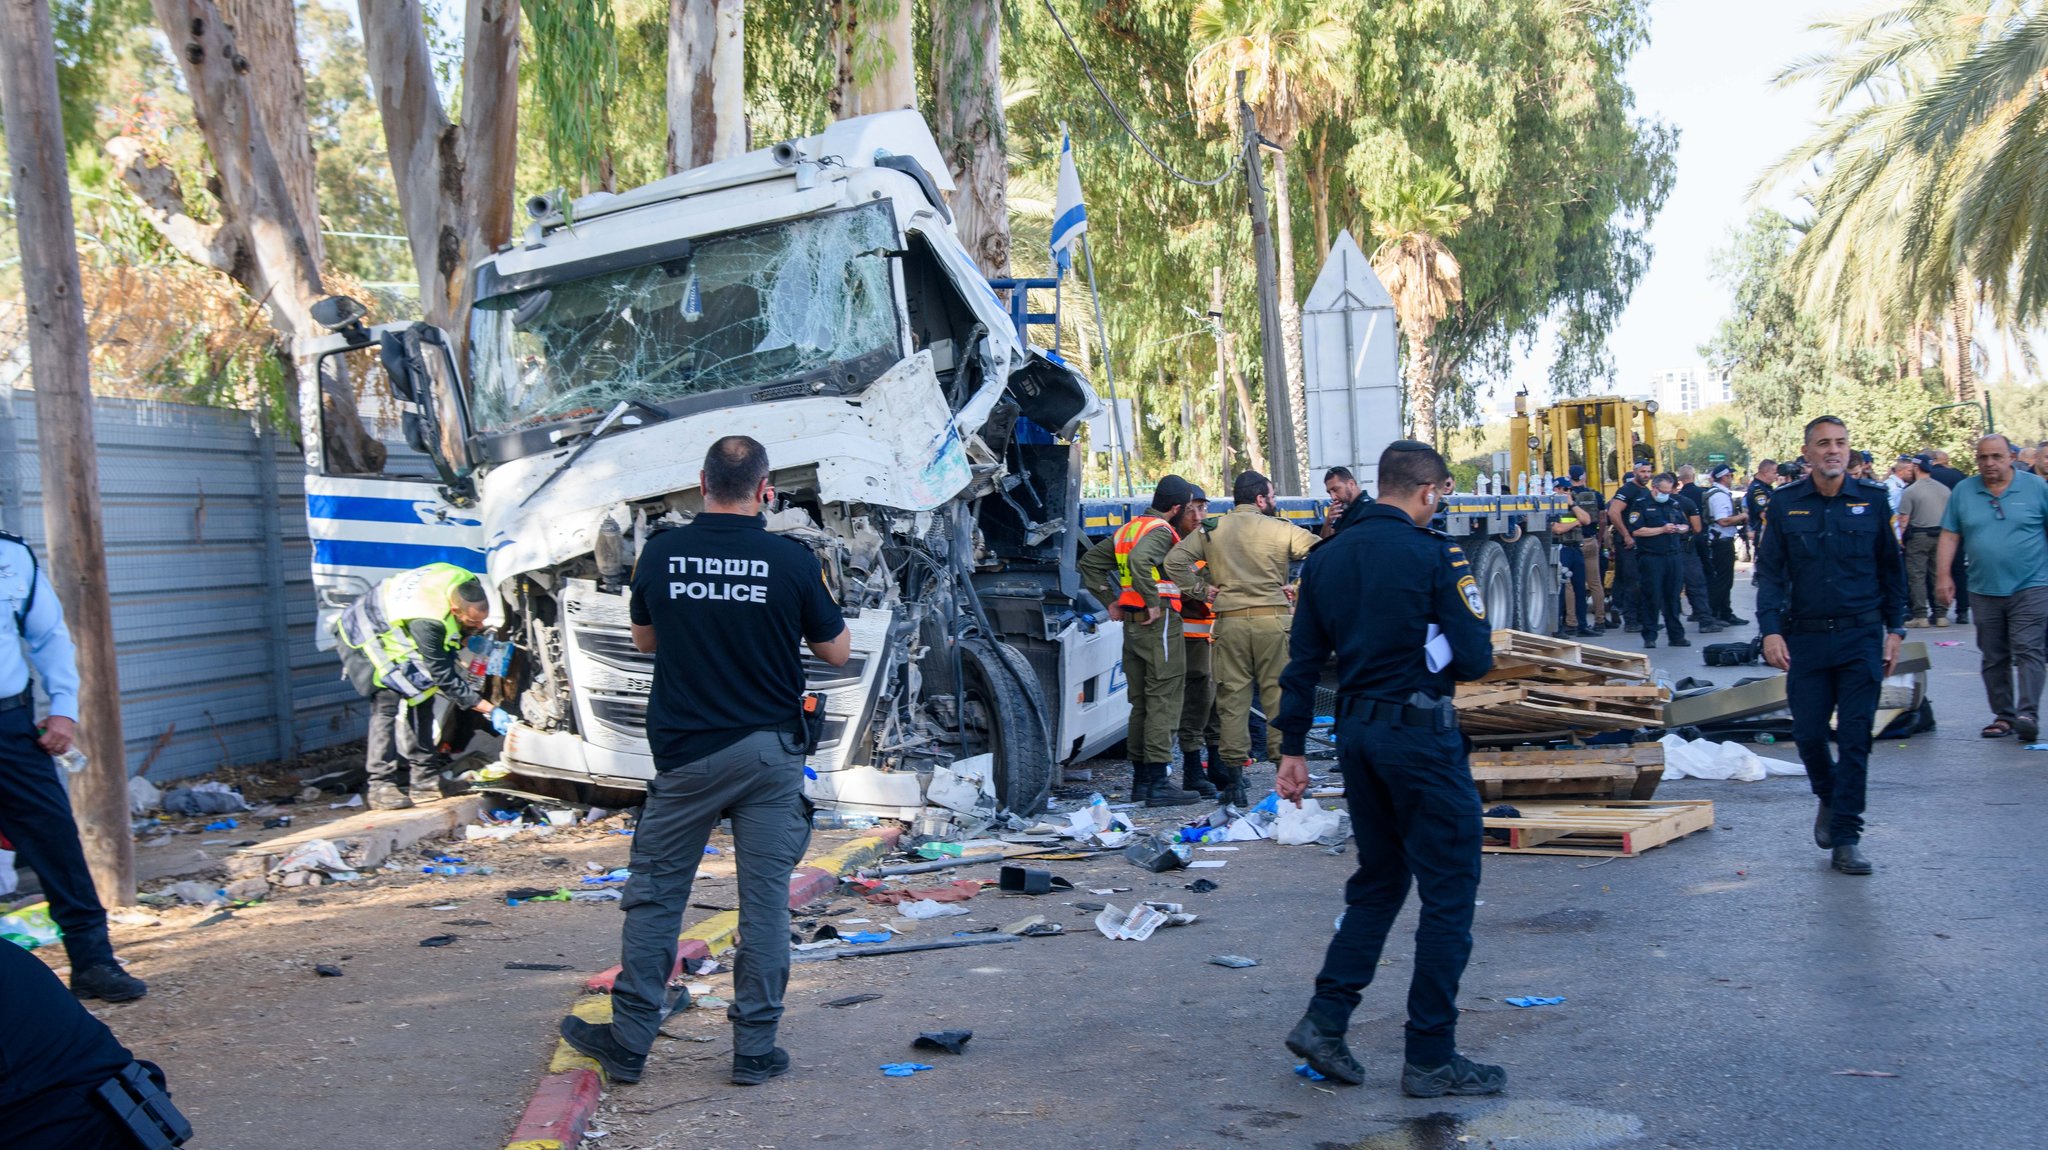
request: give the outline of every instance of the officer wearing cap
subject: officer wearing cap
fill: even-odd
[[[1724,626],[1742,625],[1749,621],[1733,614],[1732,589],[1736,559],[1736,540],[1745,518],[1737,503],[1732,487],[1734,468],[1722,462],[1711,469],[1701,518],[1708,543],[1708,573],[1710,613]]]
[[[73,749],[79,705],[80,678],[61,603],[31,550],[21,538],[0,531],[0,600],[18,633],[14,641],[0,641],[0,831],[40,879],[71,964],[71,990],[80,997],[121,1003],[145,996],[146,984],[122,970],[109,939],[107,917],[88,869],[72,807],[52,757]],[[35,719],[31,664],[48,696],[48,715],[39,729]]]
[[[1183,596],[1176,580],[1166,573],[1167,554],[1201,521],[1191,502],[1196,490],[1185,478],[1169,474],[1157,483],[1148,513],[1135,516],[1082,557],[1078,566],[1083,585],[1109,606],[1110,617],[1122,623],[1123,661],[1130,711],[1126,743],[1134,774],[1129,800],[1155,807],[1195,802],[1198,795],[1175,789],[1167,778],[1175,730],[1181,719],[1187,664],[1182,618]]]
[[[1685,599],[1691,609],[1691,619],[1703,634],[1716,632],[1722,629],[1710,607],[1707,544],[1704,520],[1706,491],[1696,482],[1697,472],[1690,464],[1677,468],[1674,496],[1684,506],[1690,529],[1681,547],[1682,576]]]
[[[1462,549],[1429,527],[1448,468],[1441,455],[1424,443],[1397,440],[1378,463],[1380,501],[1360,512],[1363,521],[1319,548],[1306,564],[1276,724],[1284,740],[1276,786],[1283,798],[1298,802],[1309,784],[1304,753],[1319,681],[1334,652],[1338,678],[1336,743],[1360,860],[1345,888],[1346,910],[1331,941],[1306,1012],[1285,1041],[1315,1071],[1341,1083],[1361,1084],[1365,1072],[1344,1041],[1350,1019],[1377,972],[1387,936],[1414,882],[1422,899],[1408,998],[1402,1090],[1415,1097],[1496,1094],[1506,1086],[1504,1069],[1467,1060],[1456,1048],[1457,990],[1470,953],[1483,835],[1480,808],[1452,701],[1457,682],[1478,679],[1492,668],[1491,636],[1482,595]],[[1435,662],[1426,650],[1433,629],[1449,642],[1449,658]],[[1372,626],[1358,626],[1360,604],[1372,605]]]
[[[1579,620],[1582,625],[1590,622],[1595,635],[1603,633],[1608,616],[1603,545],[1610,533],[1602,512],[1602,500],[1598,492],[1585,484],[1586,468],[1575,464],[1569,470],[1570,491],[1574,504],[1586,514],[1581,517],[1597,526],[1581,529],[1580,548],[1592,613],[1590,619],[1582,613]]]
[[[1213,674],[1213,608],[1199,596],[1182,595],[1182,620],[1187,668],[1180,721],[1177,736],[1183,770],[1180,790],[1197,794],[1204,801],[1215,799],[1220,790],[1209,774],[1220,766],[1220,724],[1215,711],[1215,686]],[[1190,534],[1206,530],[1210,523],[1207,517],[1208,497],[1202,487],[1192,485],[1189,506],[1195,525]],[[1208,765],[1204,761],[1204,748],[1208,754]]]
[[[1183,540],[1167,557],[1167,573],[1193,597],[1203,598],[1213,606],[1216,616],[1214,652],[1224,786],[1230,803],[1241,806],[1248,804],[1243,770],[1255,750],[1264,758],[1270,748],[1251,745],[1250,718],[1255,698],[1269,707],[1279,698],[1279,677],[1287,657],[1287,639],[1292,603],[1287,591],[1292,564],[1304,559],[1319,541],[1316,535],[1280,520],[1271,482],[1257,471],[1240,473],[1233,485],[1234,507],[1210,529]]]
[[[1775,460],[1767,458],[1759,462],[1745,491],[1743,501],[1746,528],[1753,556],[1759,554],[1770,500],[1778,479],[1778,465]],[[1753,582],[1757,579],[1753,571]]]
[[[1569,627],[1580,636],[1590,637],[1601,633],[1592,626],[1588,612],[1588,573],[1581,547],[1586,532],[1594,527],[1595,517],[1574,501],[1566,513],[1550,524],[1553,541],[1560,545],[1559,557],[1569,585],[1560,589],[1560,635]],[[1570,480],[1563,476],[1553,478],[1553,494],[1571,496]]]
[[[1819,804],[1814,829],[1816,845],[1832,851],[1832,867],[1847,874],[1871,874],[1872,866],[1860,849],[1872,726],[1882,681],[1890,671],[1904,635],[1905,581],[1898,544],[1889,526],[1883,486],[1850,478],[1848,429],[1839,418],[1824,415],[1806,424],[1803,454],[1813,474],[1776,492],[1759,557],[1759,621],[1765,662],[1787,672],[1786,692],[1793,719],[1795,740]]]

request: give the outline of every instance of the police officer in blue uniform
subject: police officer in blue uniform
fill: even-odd
[[[1452,702],[1456,682],[1478,678],[1492,668],[1490,631],[1480,590],[1461,548],[1428,527],[1449,469],[1440,453],[1420,442],[1396,441],[1380,457],[1378,503],[1352,510],[1361,520],[1315,549],[1305,564],[1276,724],[1283,736],[1276,787],[1283,797],[1298,802],[1308,786],[1305,747],[1318,682],[1333,651],[1338,669],[1337,744],[1359,855],[1358,871],[1346,882],[1346,912],[1328,950],[1306,1013],[1285,1043],[1321,1075],[1354,1085],[1365,1073],[1344,1042],[1350,1018],[1377,971],[1384,943],[1414,881],[1422,901],[1409,994],[1402,1090],[1415,1097],[1498,1093],[1506,1086],[1503,1068],[1473,1062],[1456,1052],[1457,989],[1472,947],[1471,928],[1483,837],[1480,809]],[[1449,657],[1433,670],[1426,649],[1432,623],[1449,643]],[[1374,605],[1374,625],[1357,626],[1360,603]]]
[[[1787,672],[1786,692],[1794,723],[1795,740],[1819,806],[1813,832],[1817,846],[1832,852],[1831,866],[1845,874],[1868,875],[1873,867],[1860,848],[1872,727],[1883,678],[1894,664],[1905,633],[1906,587],[1900,548],[1891,530],[1885,486],[1849,477],[1849,435],[1841,419],[1824,415],[1806,425],[1804,453],[1809,475],[1774,492],[1759,557],[1759,621],[1764,661]]]
[[[1690,545],[1691,516],[1687,505],[1675,495],[1676,477],[1667,472],[1654,477],[1650,499],[1640,501],[1627,511],[1624,519],[1637,553],[1640,606],[1639,624],[1645,649],[1655,648],[1659,613],[1663,616],[1670,647],[1687,647],[1691,644],[1685,633],[1679,599],[1684,577],[1684,552]]]
[[[79,996],[120,1003],[145,996],[146,983],[126,973],[114,957],[106,916],[86,863],[76,823],[52,756],[70,751],[74,741],[80,683],[75,654],[58,599],[29,547],[18,537],[0,531],[0,596],[18,634],[14,641],[0,641],[0,831],[41,881],[71,963],[71,989]],[[40,731],[35,724],[29,673],[32,661],[49,699],[48,715]]]

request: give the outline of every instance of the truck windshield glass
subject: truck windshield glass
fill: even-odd
[[[777,383],[897,348],[899,335],[888,252],[900,242],[885,202],[703,240],[684,258],[578,278],[479,301],[471,325],[475,386],[473,417],[484,435],[600,412],[626,399],[655,403],[738,387]]]

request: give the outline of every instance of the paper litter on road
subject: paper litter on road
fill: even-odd
[[[1107,938],[1114,940],[1142,941],[1150,937],[1157,928],[1166,923],[1168,915],[1142,903],[1128,912],[1109,903],[1095,919],[1096,928]]]
[[[1241,849],[1234,846],[1200,846],[1196,849],[1202,852],[1232,852]]]
[[[1227,860],[1195,860],[1188,863],[1187,867],[1191,869],[1205,869],[1221,868],[1227,865]]]
[[[911,919],[929,919],[946,916],[965,915],[970,913],[968,908],[956,903],[952,904],[942,903],[928,898],[901,903],[896,909],[903,917]]]

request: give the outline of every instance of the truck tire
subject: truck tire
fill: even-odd
[[[1050,790],[1053,762],[1046,712],[1034,671],[1023,655],[1007,643],[980,637],[962,640],[960,648],[966,705],[965,722],[967,742],[962,755],[993,754],[999,807],[1020,815],[1033,815],[1042,809]]]
[[[1559,622],[1560,597],[1552,553],[1555,547],[1547,538],[1529,532],[1513,545],[1511,560],[1515,596],[1517,629],[1547,636],[1556,630]]]
[[[1487,622],[1494,631],[1516,627],[1516,601],[1513,576],[1505,549],[1498,541],[1486,540],[1466,548],[1472,564],[1473,574],[1485,606]]]

